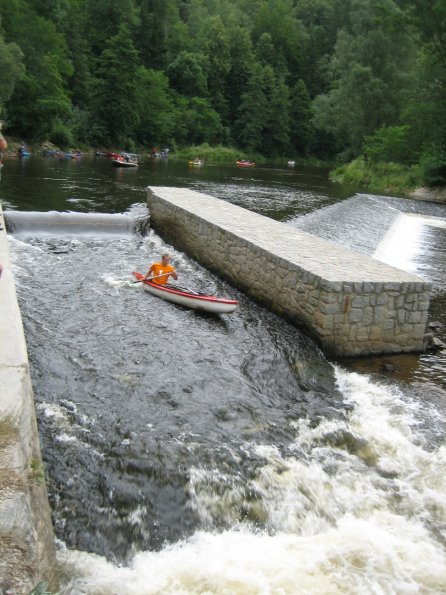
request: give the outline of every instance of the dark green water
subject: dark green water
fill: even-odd
[[[214,195],[280,220],[286,220],[299,213],[305,213],[351,195],[353,190],[332,183],[328,180],[327,171],[314,168],[264,168],[244,169],[233,166],[215,166],[207,165],[199,168],[189,167],[186,162],[146,159],[138,169],[113,168],[110,161],[104,158],[84,158],[77,160],[44,159],[31,157],[25,160],[11,159],[5,161],[0,188],[0,196],[4,206],[29,211],[66,210],[110,212],[123,212],[132,204],[145,201],[145,188],[150,185],[188,187]]]

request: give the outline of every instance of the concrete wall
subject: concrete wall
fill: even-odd
[[[148,202],[153,226],[165,239],[209,268],[224,276],[259,301],[297,323],[319,342],[326,353],[342,356],[406,352],[422,350],[430,298],[431,286],[420,278],[343,248],[317,237],[218,199],[186,189],[159,187],[150,187],[148,191]]]
[[[0,283],[0,495],[0,593],[12,592],[16,595],[27,593],[42,580],[48,581],[53,590],[57,588],[55,566],[54,539],[38,436],[27,352],[22,322],[9,261],[9,252],[3,217],[0,206],[0,262],[4,268]]]

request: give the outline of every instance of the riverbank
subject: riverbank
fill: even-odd
[[[261,154],[248,152],[235,147],[218,145],[213,147],[207,143],[199,145],[192,145],[176,149],[171,147],[168,158],[180,160],[189,160],[200,158],[207,164],[220,165],[232,165],[239,159],[251,161],[258,165],[294,166],[333,167],[333,162],[324,161],[313,157],[306,157],[284,156],[268,157]],[[110,151],[117,152],[126,151],[125,147],[99,147],[80,146],[63,148],[47,141],[40,143],[32,143],[25,140],[25,144],[31,154],[40,153],[47,150],[65,152],[73,152],[78,149],[84,154],[94,156],[97,151],[104,152]],[[22,141],[16,138],[7,138],[8,148],[3,152],[3,156],[16,157]],[[153,149],[141,146],[136,148],[132,151],[144,157],[151,157]]]
[[[332,181],[351,185],[378,194],[390,195],[415,199],[446,203],[446,187],[438,187],[434,188],[426,187],[423,183],[422,171],[419,165],[407,166],[390,162],[380,162],[374,163],[366,161],[362,156],[348,163],[340,166],[331,171],[329,175]]]

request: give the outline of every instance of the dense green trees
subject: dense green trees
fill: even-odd
[[[52,139],[62,144],[79,143],[134,147],[140,145],[182,145],[201,142],[224,143],[269,156],[312,156],[344,160],[363,155],[368,162],[391,161],[403,164],[421,164],[427,181],[438,184],[446,179],[446,2],[437,0],[119,0],[0,0],[0,67],[2,75],[0,110],[8,132],[32,140]]]

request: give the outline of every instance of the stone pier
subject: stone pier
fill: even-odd
[[[327,354],[339,356],[354,356],[418,351],[422,350],[430,298],[431,286],[420,278],[297,229],[221,200],[187,189],[163,187],[151,187],[147,190],[152,226],[163,238],[207,267],[225,277],[256,300],[293,321],[315,339]]]

